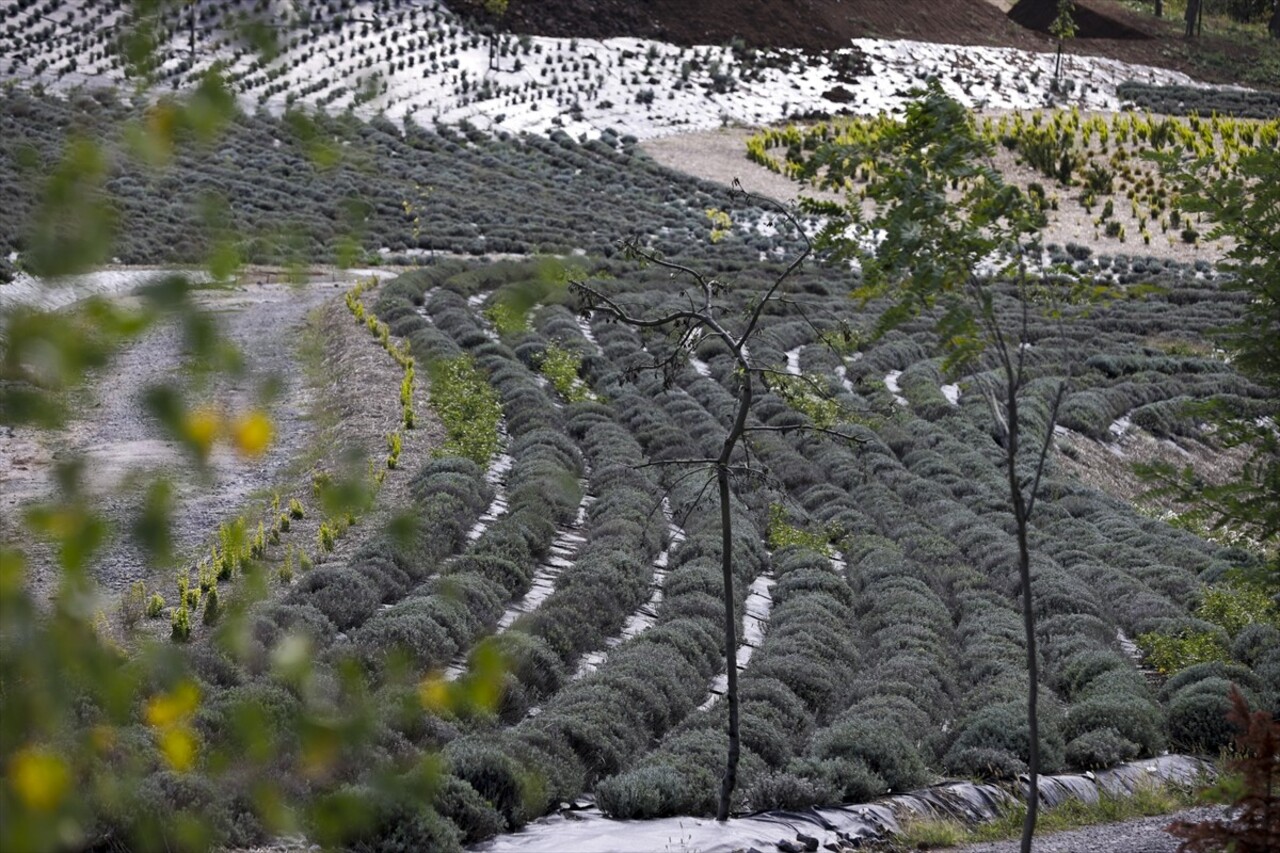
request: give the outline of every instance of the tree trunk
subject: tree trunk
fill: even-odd
[[[1015,516],[1019,554],[1019,576],[1022,595],[1023,622],[1027,654],[1028,682],[1028,722],[1029,732],[1027,809],[1021,840],[1021,853],[1031,853],[1038,811],[1038,780],[1040,763],[1038,725],[1038,666],[1030,567],[1027,507],[1018,478],[1016,463],[1020,432],[1016,384],[1010,376],[1008,380],[1006,461],[1011,499]]]
[[[1188,0],[1187,6],[1184,18],[1186,24],[1185,33],[1185,38],[1192,38],[1195,34],[1197,17],[1199,12],[1200,0]]]
[[[717,816],[717,821],[725,821],[729,817],[732,795],[736,785],[736,776],[740,753],[739,714],[737,689],[735,597],[733,591],[732,538],[729,475],[726,458],[717,468],[722,532],[722,564],[724,607],[724,637],[727,680],[725,697],[728,704],[728,749],[725,769],[720,789]],[[726,457],[731,446],[726,442]]]
[[[1273,38],[1280,39],[1280,0],[1276,0],[1268,26],[1269,32]]]
[[[736,444],[744,434],[753,396],[750,359],[742,352],[745,339],[735,342],[735,356],[742,373],[740,379],[738,405],[733,422],[725,439],[717,465],[717,480],[720,504],[722,536],[722,561],[726,674],[726,699],[728,710],[728,746],[725,770],[721,785],[716,819],[723,822],[729,817],[740,754],[738,679],[736,663],[737,643],[733,585],[732,519],[730,501],[729,467]]]
[[[1163,0],[1155,0],[1155,6],[1154,13],[1156,17],[1163,17]]]

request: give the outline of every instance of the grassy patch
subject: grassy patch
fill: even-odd
[[[1132,796],[1114,796],[1103,793],[1096,804],[1072,799],[1052,809],[1042,809],[1038,814],[1036,836],[1095,825],[1116,823],[1139,818],[1169,814],[1196,804],[1194,790],[1174,785],[1152,785],[1138,788]],[[894,841],[894,850],[938,849],[973,843],[1007,840],[1020,837],[1026,812],[1025,804],[1019,803],[1004,810],[992,821],[970,826],[958,820],[924,817],[908,818],[902,821],[903,834]]]

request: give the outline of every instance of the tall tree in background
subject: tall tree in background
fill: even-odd
[[[1050,32],[1055,36],[1057,47],[1053,83],[1053,89],[1056,93],[1059,90],[1064,42],[1075,37],[1078,30],[1073,14],[1075,7],[1073,0],[1058,0],[1057,15],[1050,26]]]
[[[1202,0],[1187,0],[1187,5],[1184,16],[1186,26],[1184,36],[1188,38],[1198,35],[1201,26],[1202,16]]]

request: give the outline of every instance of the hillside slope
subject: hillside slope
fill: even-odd
[[[1021,0],[1006,14],[1009,4],[983,0],[899,0],[890,4],[876,0],[696,0],[513,0],[498,26],[520,33],[566,37],[638,36],[687,45],[725,44],[738,37],[755,47],[788,47],[819,51],[845,47],[855,38],[909,39],[928,42],[1052,51],[1056,45],[1047,32],[1046,9],[1057,5],[1049,0]],[[1280,89],[1280,46],[1258,34],[1250,35],[1209,23],[1200,39],[1184,40],[1181,17],[1158,18],[1130,10],[1114,0],[1091,0],[1077,5],[1078,34],[1070,43],[1068,52],[1174,69],[1207,81]],[[477,15],[477,0],[446,0],[455,11],[468,16]]]

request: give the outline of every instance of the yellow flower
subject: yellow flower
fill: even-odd
[[[68,790],[71,780],[69,768],[60,757],[45,749],[29,745],[14,755],[9,764],[8,772],[10,783],[22,804],[29,810],[41,812],[51,811],[59,805]]]
[[[233,432],[235,444],[241,453],[251,457],[261,455],[271,442],[273,435],[273,426],[269,417],[263,411],[255,409],[238,418],[234,426]]]
[[[208,407],[203,407],[186,413],[183,424],[183,433],[185,438],[198,452],[202,457],[208,455],[214,442],[222,429],[222,421],[220,413],[215,409]]]
[[[198,705],[199,697],[199,689],[193,682],[188,681],[182,683],[170,693],[158,695],[148,702],[145,713],[148,724],[156,728],[167,728],[177,725],[194,713]]]
[[[184,726],[173,726],[162,731],[158,737],[160,750],[168,763],[176,772],[186,772],[192,768],[195,761],[197,749],[196,739],[190,730]]]
[[[437,712],[447,710],[450,706],[450,685],[444,679],[437,675],[432,675],[422,681],[419,687],[419,697],[424,709]]]

